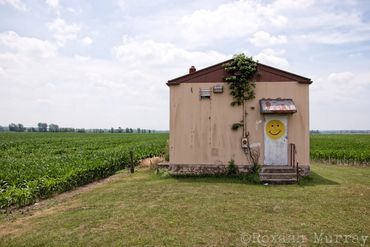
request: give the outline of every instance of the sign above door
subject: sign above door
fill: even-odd
[[[264,99],[264,98],[259,101],[260,103],[260,112],[263,114],[288,114],[297,112],[297,108],[292,99],[283,99],[279,98],[273,99]]]

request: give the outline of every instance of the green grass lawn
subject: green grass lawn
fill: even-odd
[[[287,242],[290,236],[298,236],[297,241],[304,241],[307,246],[314,245],[315,233],[329,236],[351,234],[358,237],[370,235],[370,168],[315,164],[312,168],[312,176],[298,185],[267,186],[246,184],[232,178],[162,178],[147,170],[141,170],[130,176],[126,171],[119,172],[107,181],[72,191],[41,202],[36,206],[17,210],[0,216],[0,246],[183,246],[247,246],[248,236],[254,234],[256,242],[258,234],[268,241],[274,241],[271,235],[284,236]],[[351,242],[347,244],[342,241],[338,244],[321,243],[321,246],[362,246]],[[269,242],[266,246],[284,246],[289,244]],[[248,246],[262,246],[257,242]],[[290,242],[291,247],[298,244]],[[367,238],[366,246],[370,243]]]

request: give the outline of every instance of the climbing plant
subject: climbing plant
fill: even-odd
[[[244,101],[252,99],[255,97],[254,88],[255,90],[255,84],[251,82],[253,77],[257,69],[257,62],[251,57],[246,56],[245,53],[235,54],[232,60],[224,65],[224,69],[231,74],[223,79],[229,84],[230,93],[233,97],[233,101],[231,103],[232,106],[238,105],[242,105]]]
[[[253,76],[257,70],[257,62],[251,57],[246,56],[243,52],[239,54],[235,54],[230,62],[223,64],[224,69],[228,72],[229,76],[225,77],[224,79],[229,85],[230,93],[233,98],[231,105],[233,106],[237,105],[238,106],[244,104],[244,101],[252,99],[255,97],[255,85],[252,81]],[[244,126],[244,117],[241,121],[232,125],[232,130],[238,130],[238,128]]]
[[[240,122],[232,124],[232,130],[236,130],[240,127],[243,127],[243,138],[246,138],[247,143],[247,147],[242,147],[245,153],[253,165],[251,171],[253,173],[258,173],[258,162],[260,154],[259,148],[251,148],[250,142],[250,138],[249,133],[246,128],[247,116],[248,115],[245,106],[245,101],[250,100],[255,98],[255,85],[252,80],[257,70],[257,62],[252,59],[254,58],[246,56],[243,52],[240,54],[236,54],[230,62],[224,64],[224,69],[228,72],[229,76],[225,77],[224,80],[229,84],[230,93],[233,98],[231,105],[234,106],[238,106],[243,105],[243,118]]]

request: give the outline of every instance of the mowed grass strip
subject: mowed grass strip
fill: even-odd
[[[272,235],[270,234],[305,236],[308,245],[314,244],[314,234],[345,234],[370,235],[370,169],[362,167],[343,167],[332,165],[314,164],[311,179],[306,179],[299,185],[267,186],[246,184],[232,178],[161,178],[148,170],[141,170],[130,176],[125,170],[113,176],[107,181],[84,190],[85,187],[79,189],[71,196],[60,195],[54,198],[43,201],[37,206],[15,211],[11,215],[3,214],[0,219],[0,246],[177,246],[245,246],[240,237],[249,234]],[[247,246],[262,246],[253,243]],[[279,244],[271,244],[267,246],[279,246]]]

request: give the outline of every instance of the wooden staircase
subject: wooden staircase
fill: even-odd
[[[297,169],[291,166],[262,166],[261,168],[260,175],[260,179],[263,183],[274,184],[288,184],[297,183]]]

